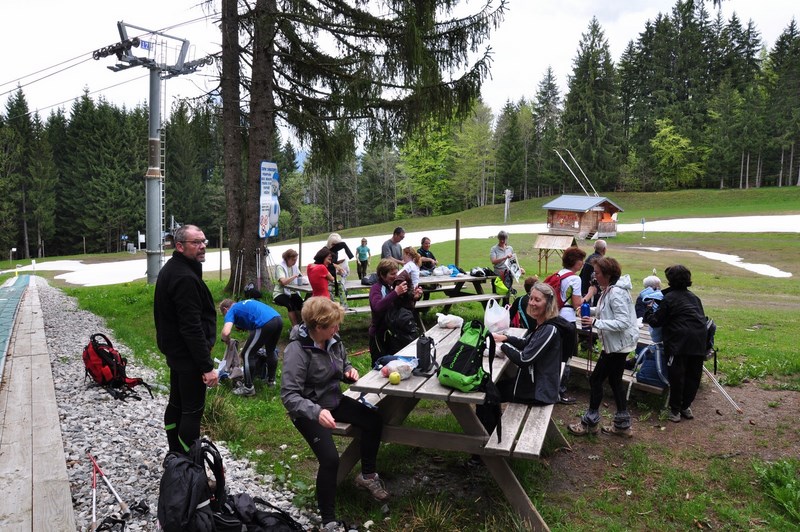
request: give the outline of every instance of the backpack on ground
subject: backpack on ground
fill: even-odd
[[[289,513],[259,497],[252,497],[246,493],[241,493],[234,496],[229,496],[227,505],[246,527],[247,532],[302,532],[304,528]],[[260,509],[256,504],[266,506],[267,510]],[[239,528],[237,532],[243,530]],[[220,530],[218,523],[218,531]]]
[[[557,272],[546,277],[543,282],[553,288],[556,298],[557,305],[559,310],[563,308],[565,304],[565,300],[561,297],[561,284],[563,280],[571,276],[576,275],[573,271],[569,271],[560,276]],[[571,296],[571,294],[567,294],[567,298]]]
[[[707,334],[706,339],[706,353],[705,360],[709,360],[713,359],[714,371],[715,375],[717,372],[717,351],[715,347],[715,341],[716,325],[711,317],[706,317],[706,330]]]
[[[121,356],[113,346],[108,337],[101,333],[97,333],[90,336],[90,341],[83,350],[83,360],[85,368],[85,382],[86,376],[92,377],[93,381],[110,393],[114,398],[123,400],[130,396],[137,400],[141,400],[140,396],[133,391],[133,387],[142,384],[153,398],[151,387],[140,378],[129,378],[126,374],[127,359]]]
[[[649,345],[644,348],[637,354],[633,371],[637,381],[638,382],[662,388],[669,387],[668,371],[662,343],[659,342]]]
[[[382,354],[395,354],[420,336],[416,318],[411,310],[404,307],[400,307],[395,305],[386,313],[384,318],[385,330],[381,344]]]
[[[224,470],[219,452],[212,442],[204,438],[194,441],[187,455],[170,451],[164,461],[164,472],[161,478],[157,512],[158,521],[163,532],[181,532],[185,531],[210,532],[216,530],[213,513],[220,512],[222,505],[226,500]],[[208,471],[212,474],[213,478],[210,482]]]

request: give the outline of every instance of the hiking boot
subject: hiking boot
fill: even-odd
[[[573,397],[569,397],[565,395],[561,395],[563,396],[559,396],[559,402],[560,404],[571,405],[576,403],[576,399]]]
[[[362,474],[356,475],[354,483],[359,488],[368,490],[374,499],[378,501],[386,501],[391,496],[385,488],[377,473],[375,473],[373,478],[365,478]]]
[[[271,380],[267,380],[266,386],[271,388],[275,387],[276,383],[275,379],[269,379]]]
[[[572,435],[578,436],[595,435],[599,433],[599,428],[597,425],[593,426],[589,426],[582,423],[576,423],[567,426],[568,430]]]
[[[680,416],[685,419],[689,420],[694,419],[694,417],[692,411],[690,407],[687,407],[687,408],[680,411]]]
[[[233,394],[245,397],[254,396],[256,392],[253,386],[242,385],[233,390]]]
[[[613,426],[605,426],[601,429],[603,434],[615,435],[621,437],[626,438],[630,438],[633,436],[632,429],[629,427],[625,429],[620,429],[612,425]]]
[[[474,468],[481,467],[484,465],[482,460],[479,455],[472,455],[465,463],[466,467],[470,468],[470,469]]]
[[[670,412],[670,413],[667,418],[670,421],[674,423],[679,423],[681,420],[681,416],[680,412]]]

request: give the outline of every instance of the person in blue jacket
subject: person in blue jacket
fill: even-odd
[[[273,387],[275,383],[278,360],[276,348],[283,326],[283,322],[279,313],[269,306],[257,300],[249,299],[238,302],[226,298],[220,304],[220,310],[224,318],[224,323],[221,333],[221,340],[227,344],[234,326],[239,329],[248,331],[249,335],[241,354],[244,372],[244,385],[234,390],[235,395],[250,396],[256,395],[253,383],[253,374],[261,375],[263,368],[263,361],[258,355],[259,348],[264,347],[266,352],[267,376],[267,386]]]

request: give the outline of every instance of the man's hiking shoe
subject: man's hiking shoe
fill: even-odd
[[[627,429],[619,429],[613,425],[611,426],[605,426],[601,429],[603,434],[615,435],[624,438],[631,438],[633,435],[632,430],[629,426]]]
[[[679,423],[681,420],[681,416],[680,412],[672,412],[668,415],[667,419],[672,422],[675,423]]]
[[[597,425],[593,426],[589,426],[582,423],[576,423],[567,426],[568,430],[572,435],[578,436],[595,435],[599,433],[599,428]]]
[[[378,501],[386,501],[391,496],[385,488],[377,473],[376,473],[373,478],[365,478],[362,474],[356,475],[354,483],[359,488],[368,490],[374,499]]]
[[[275,379],[270,379],[272,380],[267,380],[266,386],[271,388],[275,387],[276,383]]]
[[[680,411],[680,416],[685,419],[689,420],[694,419],[694,417],[691,409],[690,407]]]
[[[571,405],[576,403],[576,399],[573,397],[569,397],[565,395],[563,395],[559,397],[559,402],[560,404]]]
[[[248,386],[243,385],[238,387],[233,390],[233,394],[246,397],[254,396],[256,392],[253,386],[248,387]]]

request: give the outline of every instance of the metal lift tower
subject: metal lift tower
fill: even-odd
[[[98,60],[113,54],[120,62],[108,68],[116,72],[137,66],[142,66],[150,70],[149,83],[149,116],[148,169],[145,175],[146,193],[146,231],[147,281],[150,285],[155,283],[161,266],[163,250],[163,176],[160,163],[161,149],[160,131],[161,127],[161,81],[180,75],[192,73],[202,66],[212,64],[214,59],[210,56],[192,61],[186,61],[190,44],[188,40],[168,35],[158,31],[148,30],[121,21],[117,23],[121,42],[93,51],[93,59]],[[168,65],[166,61],[159,63],[150,52],[154,52],[159,44],[166,45],[167,41],[181,43],[174,65]],[[132,54],[132,48],[139,48],[149,53],[147,57],[137,57]],[[142,32],[141,36],[129,38],[128,28]]]

